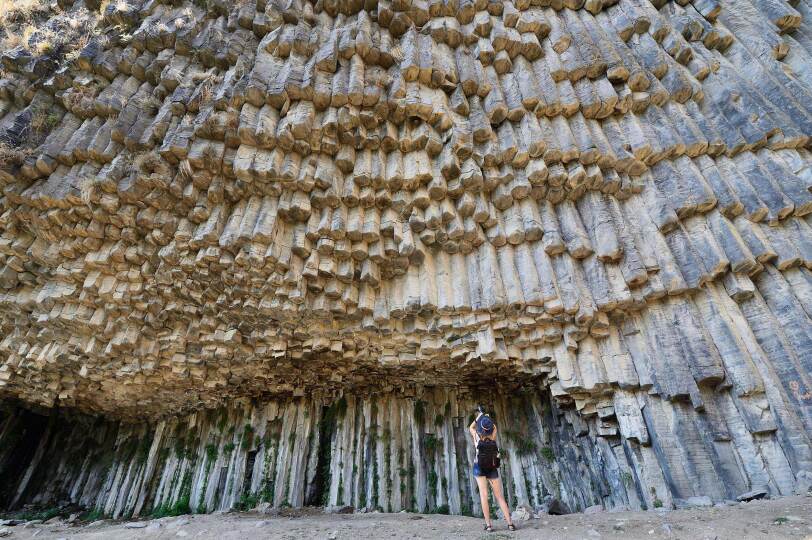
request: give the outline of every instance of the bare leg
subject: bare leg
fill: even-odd
[[[509,526],[512,522],[510,511],[505,499],[503,495],[501,479],[499,477],[494,479],[489,479],[490,484],[493,491],[498,504],[501,509],[504,516]]]
[[[480,496],[480,499],[486,525],[490,525],[491,521],[489,505],[488,500],[488,481],[486,477],[482,476],[478,476],[474,478],[476,479]]]

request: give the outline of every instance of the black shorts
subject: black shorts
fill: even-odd
[[[479,468],[479,465],[476,463],[474,463],[473,468],[473,475],[476,477],[484,477],[490,479],[495,479],[499,478],[498,469],[493,469],[483,473]]]

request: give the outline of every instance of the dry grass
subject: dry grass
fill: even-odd
[[[0,169],[8,169],[14,166],[22,165],[26,158],[33,154],[33,150],[28,148],[18,148],[10,146],[5,141],[0,141]]]
[[[30,128],[33,134],[37,137],[43,134],[49,133],[59,122],[62,119],[60,115],[45,108],[39,108],[33,112],[31,119]]]
[[[74,86],[65,91],[65,92],[62,96],[63,102],[68,109],[71,110],[79,106],[82,101],[86,98],[94,98],[96,94],[96,87],[88,85],[89,86]]]
[[[51,10],[51,6],[49,0],[0,0],[0,27],[5,34],[0,42],[0,48],[9,49],[22,45],[32,51],[41,54],[50,50],[54,39],[54,35],[48,35],[47,30],[39,30],[35,19]],[[28,45],[32,37],[36,37],[34,46],[29,48]]]
[[[45,0],[0,0],[0,21],[3,25],[27,21],[37,14],[45,12],[50,9],[50,3]]]

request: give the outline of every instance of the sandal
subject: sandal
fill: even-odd
[[[489,532],[493,532],[493,528],[491,524],[487,524],[487,522],[484,526],[484,531]]]
[[[515,531],[517,530],[516,526],[512,523],[508,525],[509,530],[511,531]]]

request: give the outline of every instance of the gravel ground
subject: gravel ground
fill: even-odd
[[[634,512],[604,512],[558,516],[548,516],[519,523],[520,530],[514,533],[509,532],[504,521],[494,521],[496,532],[488,533],[482,531],[483,520],[468,517],[401,513],[395,514],[378,513],[345,515],[326,514],[316,509],[288,510],[275,515],[236,512],[205,515],[194,515],[130,522],[106,520],[88,524],[69,524],[57,518],[45,523],[0,527],[0,536],[7,530],[9,540],[36,538],[40,539],[103,540],[207,538],[220,540],[258,538],[291,539],[311,538],[324,540],[393,539],[485,539],[500,540],[530,538],[558,540],[607,538],[640,539],[662,538],[692,540],[713,539],[771,539],[798,538],[812,540],[812,495],[735,504],[731,506],[674,511]]]

